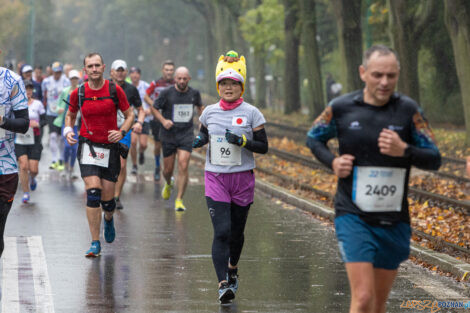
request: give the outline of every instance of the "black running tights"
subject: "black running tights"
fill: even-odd
[[[3,236],[6,222],[7,218],[8,215],[12,205],[12,202],[7,202],[0,200],[0,236],[1,234],[0,241],[0,258],[2,254],[4,249],[4,240]]]
[[[219,282],[227,279],[228,266],[229,258],[231,266],[236,266],[239,261],[244,242],[244,231],[250,206],[240,206],[233,203],[219,202],[213,200],[207,196],[206,199],[214,230],[214,235],[212,249],[212,256],[213,262]]]

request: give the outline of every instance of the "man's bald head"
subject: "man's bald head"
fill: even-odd
[[[186,92],[188,87],[188,84],[191,79],[190,73],[188,69],[186,67],[183,66],[179,67],[175,70],[175,81],[177,90],[181,92]]]
[[[177,74],[183,75],[187,75],[190,79],[191,77],[190,73],[188,69],[189,68],[183,67],[185,66],[182,66],[178,67],[175,71],[175,76],[179,75]]]

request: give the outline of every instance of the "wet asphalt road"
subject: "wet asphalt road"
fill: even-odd
[[[348,312],[349,291],[345,269],[340,259],[333,228],[293,208],[285,208],[272,200],[258,194],[252,207],[246,228],[245,245],[239,266],[240,287],[233,305],[220,306],[217,301],[217,282],[211,259],[212,228],[205,203],[202,171],[192,162],[189,187],[183,201],[188,209],[185,213],[176,213],[173,208],[174,194],[168,202],[160,198],[160,183],[153,183],[152,166],[148,164],[140,169],[137,177],[129,175],[122,197],[124,208],[115,215],[117,237],[114,243],[108,244],[102,240],[102,252],[100,257],[93,259],[84,258],[84,252],[89,248],[90,236],[85,214],[85,192],[81,179],[69,181],[47,167],[45,162],[41,165],[38,188],[31,195],[31,204],[20,204],[22,194],[19,190],[8,220],[5,234],[9,239],[3,258],[10,262],[10,255],[18,256],[17,276],[18,292],[12,296],[12,281],[6,279],[5,268],[12,268],[11,264],[3,264],[2,282],[3,312],[13,313],[12,308],[19,308],[18,312]],[[470,300],[461,286],[449,279],[439,277],[406,261],[402,267],[390,297],[388,312],[431,312],[431,308],[423,311],[399,307],[403,300]],[[44,252],[44,263],[33,261],[36,253],[29,242],[32,237],[41,239]],[[46,273],[38,287],[33,279],[38,271],[33,268],[42,263]],[[50,299],[53,308],[44,309],[43,297]],[[17,306],[5,306],[5,299],[11,299]],[[49,284],[51,288],[42,293],[37,290]]]

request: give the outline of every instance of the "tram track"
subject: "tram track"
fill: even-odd
[[[281,138],[286,137],[294,140],[298,142],[305,142],[308,129],[304,128],[271,122],[267,122],[265,127],[269,128],[271,127],[275,129],[274,132],[272,129],[268,129],[268,134],[273,137],[277,137]],[[451,179],[457,182],[462,183],[470,183],[470,178],[458,175],[445,171],[440,171],[426,170],[424,171],[429,172],[439,177],[446,179]],[[443,163],[448,163],[456,166],[460,166],[463,170],[466,160],[449,157],[441,157]],[[337,150],[337,148],[333,148],[332,151]]]
[[[297,179],[278,173],[267,168],[261,167],[258,164],[255,171],[278,180],[280,185],[286,188],[293,188],[314,194],[318,197],[313,197],[318,201],[323,202],[333,210],[332,203],[334,196],[333,194],[313,187],[307,184],[299,182]],[[446,250],[450,250],[460,255],[463,254],[468,258],[470,257],[470,249],[445,240],[439,236],[433,236],[413,227],[412,229],[412,234],[421,240],[426,240],[432,244],[435,250],[439,251]],[[435,201],[439,201],[434,197],[436,195],[418,190],[412,190],[415,188],[410,188],[409,193],[410,198],[416,199],[418,197],[421,201],[425,199],[430,202]],[[320,165],[316,169],[328,170]],[[271,150],[278,150],[270,147],[270,153],[274,152]],[[440,200],[444,202],[444,199]]]
[[[437,205],[445,209],[450,208],[459,209],[464,211],[468,215],[470,215],[470,202],[453,199],[439,194],[433,193],[420,189],[413,187],[409,187],[408,191],[411,198],[415,200],[422,201],[430,200],[430,204]],[[271,154],[290,162],[295,162],[310,168],[315,169],[320,169],[324,171],[329,174],[333,175],[333,171],[325,166],[321,163],[305,156],[297,154],[293,154],[289,152],[270,147],[269,152]]]

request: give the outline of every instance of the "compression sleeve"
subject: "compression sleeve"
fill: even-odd
[[[317,159],[329,168],[332,169],[332,163],[335,157],[335,155],[328,149],[327,143],[330,139],[337,136],[337,132],[335,123],[333,117],[332,111],[332,107],[328,106],[322,113],[314,122],[312,127],[307,134],[307,140],[306,144],[310,149]]]
[[[253,133],[253,139],[251,140],[246,140],[246,144],[243,146],[247,149],[253,152],[263,154],[267,153],[268,149],[268,140],[265,129],[263,128],[259,130],[254,132]]]
[[[29,127],[29,118],[28,109],[23,109],[19,110],[13,111],[15,117],[13,118],[5,118],[4,116],[4,124],[0,126],[0,127],[13,132],[19,133],[23,133],[23,134],[27,132]]]
[[[40,119],[39,123],[40,127],[42,127],[46,125],[47,125],[46,113],[45,115],[45,113],[40,115]]]
[[[201,138],[200,140],[202,144],[203,145],[207,144],[209,140],[209,137],[208,130],[201,122],[200,129],[198,136]]]
[[[438,170],[441,164],[441,156],[436,144],[432,131],[427,121],[418,110],[413,116],[412,135],[412,143],[408,145],[407,149],[405,151],[405,157],[407,157],[411,160],[411,164],[421,169]]]

